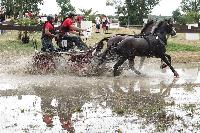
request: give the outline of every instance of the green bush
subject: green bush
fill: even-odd
[[[30,25],[37,25],[38,23],[39,22],[35,19],[24,18],[22,19],[17,19],[15,23],[19,25],[25,26]]]

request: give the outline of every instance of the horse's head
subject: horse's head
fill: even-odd
[[[168,34],[172,36],[175,36],[176,34],[176,32],[173,26],[173,21],[170,19],[166,19],[164,20],[159,22],[158,26],[156,30],[157,33],[164,33]]]
[[[167,20],[164,21],[167,21],[167,27],[169,31],[169,33],[171,36],[175,36],[176,34],[175,28],[173,26],[173,22],[171,18]]]

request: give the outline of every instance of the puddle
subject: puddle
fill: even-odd
[[[151,132],[188,132],[200,132],[200,76],[200,68],[198,63],[189,65],[183,64],[174,64],[181,78],[174,78],[172,73],[168,68],[164,70],[159,70],[159,64],[154,65],[150,64],[146,64],[142,70],[142,76],[138,76],[129,70],[125,70],[121,76],[115,78],[111,76],[95,76],[87,77],[71,76],[64,74],[35,75],[25,74],[21,72],[17,73],[0,73],[0,92],[0,132],[67,132],[87,133],[102,132],[138,132],[142,133]]]

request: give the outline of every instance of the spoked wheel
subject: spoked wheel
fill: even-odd
[[[71,70],[75,72],[76,71],[80,71],[87,66],[87,63],[81,62],[82,61],[78,62],[71,62],[70,64]]]
[[[91,59],[90,55],[86,54],[82,54],[78,55],[71,55],[70,60],[69,58],[70,64],[70,69],[72,72],[76,72],[77,74],[77,72],[82,75],[81,73],[85,73],[86,70],[87,72],[87,68],[91,61]]]
[[[53,59],[53,55],[49,53],[37,53],[33,58],[33,67],[36,72],[39,73],[43,74],[55,71],[55,64]]]

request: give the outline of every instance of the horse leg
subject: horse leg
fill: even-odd
[[[115,64],[113,68],[115,69],[113,70],[114,76],[119,76],[120,74],[120,72],[118,70],[119,66],[120,66],[128,59],[125,57],[121,57],[119,61]]]
[[[162,69],[167,67],[168,65],[167,64],[162,61],[164,60],[161,60],[161,64],[160,68]],[[166,56],[168,60],[171,65],[171,56],[167,54],[163,54],[165,55],[165,58]]]
[[[139,70],[142,68],[145,58],[144,56],[140,58]]]
[[[141,73],[137,70],[136,69],[134,65],[135,63],[134,62],[135,56],[133,56],[127,60],[129,60],[129,68],[134,71],[137,75],[141,75]],[[141,58],[142,60],[142,57]],[[144,57],[144,59],[145,59],[145,58]]]
[[[173,67],[172,65],[171,67],[171,64],[168,60],[164,54],[160,56],[160,57],[170,68],[174,74],[175,77],[179,77],[179,75]]]
[[[167,57],[167,58],[170,64],[171,64],[171,56],[167,54],[164,55]]]

